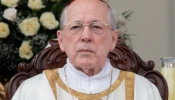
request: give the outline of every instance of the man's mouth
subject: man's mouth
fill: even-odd
[[[93,52],[90,50],[80,50],[80,52]]]
[[[93,51],[92,50],[84,49],[83,50],[79,50],[79,52],[86,52],[89,53],[87,52],[91,53],[89,52],[93,53]]]

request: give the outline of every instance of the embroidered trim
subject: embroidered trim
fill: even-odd
[[[54,94],[56,100],[57,100],[57,93],[55,79],[56,75],[52,73],[58,73],[57,70],[44,70],[45,75],[46,75],[50,85]]]
[[[110,89],[110,93],[111,93],[118,88],[124,79],[125,79],[125,87],[126,93],[125,91],[126,99],[127,100],[134,100],[134,90],[135,78],[135,74],[131,72],[122,71],[121,70],[117,80],[113,83]],[[58,73],[58,69],[53,69],[55,70],[46,70],[44,71],[46,75],[50,85],[53,91],[55,98],[57,98],[57,94],[55,81],[56,79],[56,81],[60,87],[68,93],[68,91],[67,87],[63,82],[60,77]],[[70,90],[73,96],[74,96],[80,100],[99,100],[104,97],[108,94],[109,88],[99,93],[93,94],[88,94],[79,92],[71,88],[70,89]]]
[[[71,92],[73,96],[74,96],[82,100],[91,100],[89,99],[93,100],[97,100],[103,97],[107,96],[108,92],[109,92],[110,94],[111,93],[118,88],[120,84],[121,84],[125,77],[126,72],[124,71],[120,71],[119,77],[118,78],[112,85],[110,89],[110,92],[109,91],[109,88],[99,93],[93,94],[88,94],[79,92],[71,88],[70,89]],[[60,75],[57,75],[56,80],[56,81],[61,88],[67,92],[68,92],[67,86],[65,85],[59,76]]]
[[[125,92],[126,100],[134,100],[134,92],[135,78],[135,74],[131,72],[127,72],[126,74],[125,83],[125,89],[126,91]]]

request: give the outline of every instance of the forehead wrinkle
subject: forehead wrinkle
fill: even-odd
[[[87,14],[87,15],[91,13],[93,14],[97,12],[98,13],[105,16],[106,18],[107,16],[108,10],[108,6],[104,3],[99,0],[76,0],[68,6],[67,11],[68,17],[71,17],[76,16],[80,13]]]
[[[100,17],[101,18],[103,19],[99,19],[99,17],[94,17],[89,19],[84,18],[88,16],[80,17],[82,18],[78,17],[72,17],[68,16],[70,17],[68,18],[66,23],[72,22],[85,23],[98,22],[103,22],[108,23],[108,19],[105,20],[105,17]],[[74,15],[74,14],[73,13],[73,15]]]
[[[77,5],[72,5],[68,6],[67,11],[68,13],[73,12],[75,12],[76,11],[76,12],[84,10],[87,11],[83,13],[87,14],[95,11],[100,11],[101,10],[103,12],[108,12],[108,9],[106,5],[104,3],[102,8],[102,4],[101,7],[100,5],[90,4],[85,5],[83,4],[80,5],[76,4]],[[77,9],[73,11],[70,10],[75,9]],[[96,6],[100,6],[99,8]],[[81,10],[80,8],[81,5]],[[104,8],[104,6],[105,6],[105,7]],[[94,7],[95,7],[95,8],[94,9]]]
[[[67,14],[67,19],[66,17],[67,21],[66,23],[71,21],[75,22],[79,21],[77,22],[94,22],[103,21],[107,23],[108,23],[108,17],[106,13],[107,12],[101,12],[101,14],[95,14],[97,13],[92,10],[88,10],[90,11],[86,11],[84,12],[80,11],[74,12],[74,11]],[[91,17],[92,16],[94,17]]]
[[[97,22],[101,22],[101,20],[95,19],[93,21],[92,19],[89,23]],[[80,20],[74,20],[73,23],[84,23]]]

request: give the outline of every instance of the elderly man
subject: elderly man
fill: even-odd
[[[62,15],[60,20],[61,22],[60,26],[61,30],[58,31],[57,34],[61,50],[67,54],[68,58],[66,63],[63,68],[52,70],[45,70],[43,73],[25,81],[19,88],[12,99],[13,100],[161,100],[160,94],[157,89],[153,84],[143,77],[130,72],[120,71],[119,69],[113,68],[108,59],[107,54],[114,49],[118,36],[118,32],[115,28],[115,22],[110,8],[104,1],[100,0],[74,0],[67,5]]]

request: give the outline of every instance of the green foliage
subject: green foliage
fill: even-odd
[[[56,32],[59,28],[59,26],[58,26],[54,29],[50,30],[41,25],[41,22],[38,23],[40,23],[40,27],[37,33],[38,34],[36,34],[32,36],[25,36],[21,31],[19,27],[19,25],[24,19],[34,17],[40,18],[42,13],[47,12],[52,12],[55,16],[57,21],[59,21],[59,18],[62,11],[65,6],[69,1],[70,0],[58,0],[54,1],[48,0],[42,0],[42,2],[45,7],[39,10],[32,10],[32,9],[28,7],[28,1],[30,0],[19,0],[16,7],[14,8],[17,10],[17,14],[15,19],[14,21],[10,21],[7,19],[3,17],[4,11],[9,8],[10,8],[0,3],[0,22],[3,22],[9,25],[10,33],[8,37],[4,38],[0,38],[0,74],[1,78],[3,76],[8,79],[9,78],[14,75],[17,71],[17,67],[18,63],[23,61],[28,62],[40,51],[45,48],[49,40],[52,39],[56,38]],[[24,40],[29,41],[32,48],[33,56],[29,59],[21,58],[19,55],[19,48]]]

